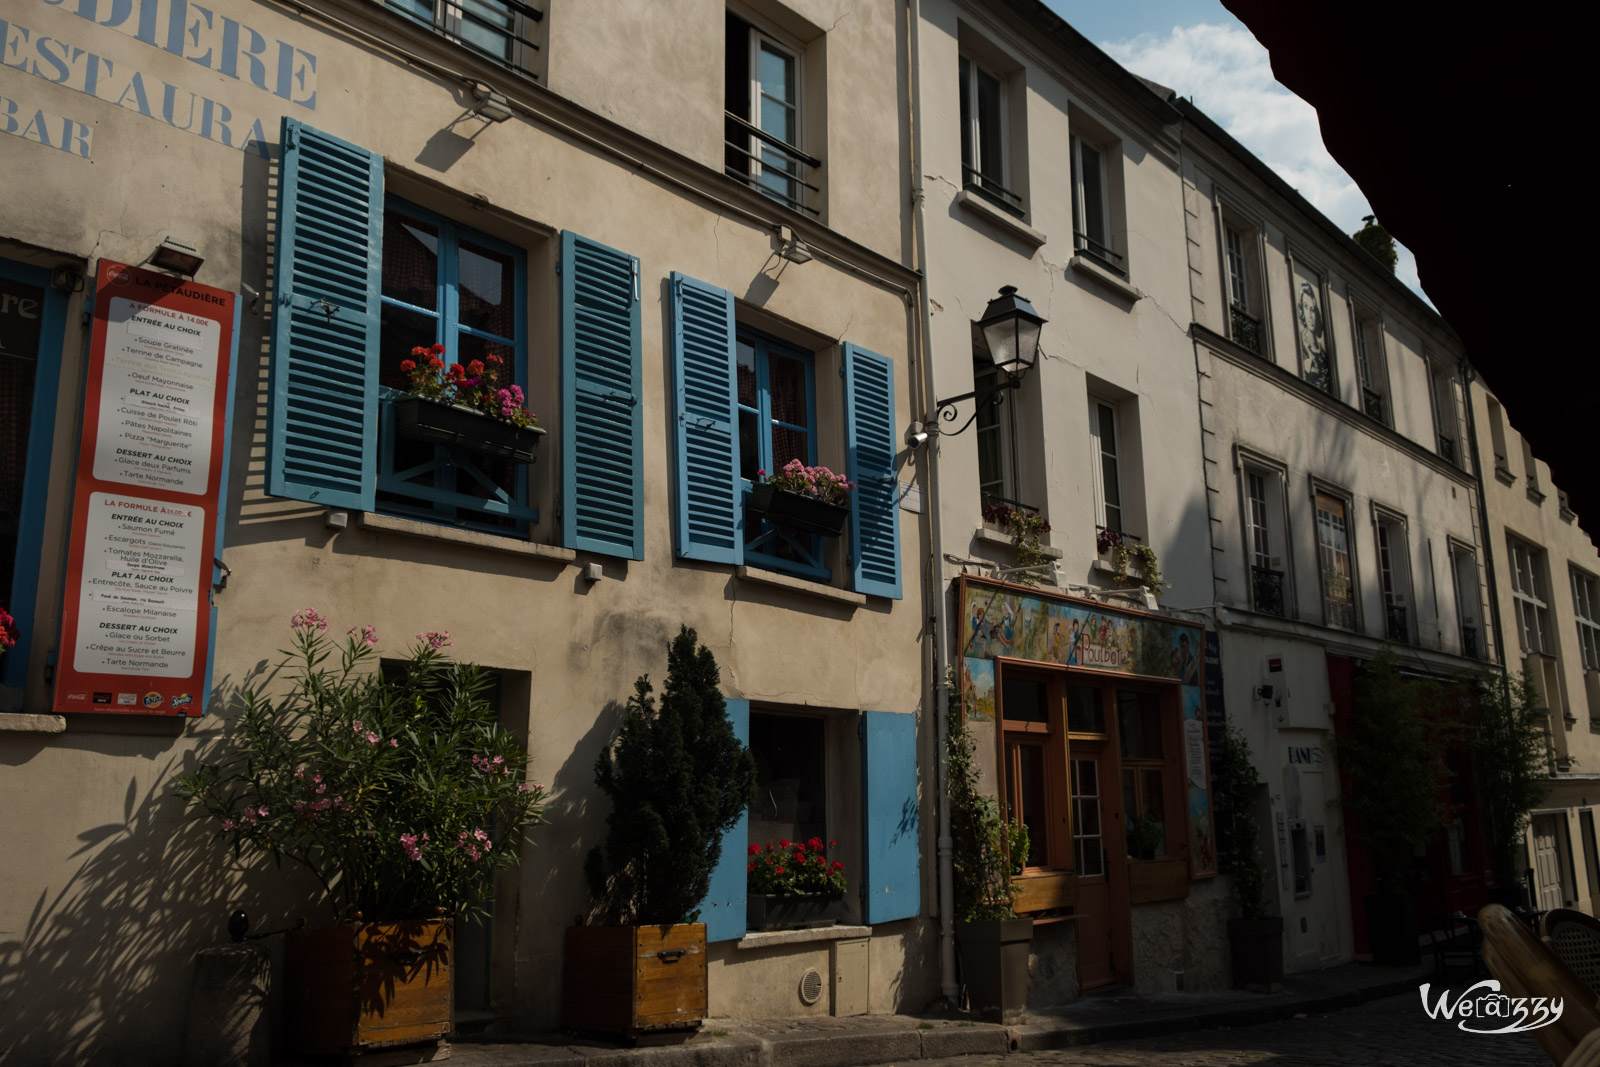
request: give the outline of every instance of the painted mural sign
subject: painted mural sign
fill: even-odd
[[[228,387],[238,323],[233,293],[102,260],[98,273],[84,418],[68,558],[67,582],[55,711],[198,716],[204,707],[211,636],[210,590],[224,474]]]
[[[1005,657],[1178,683],[1181,693],[1183,762],[1189,821],[1191,873],[1198,877],[1217,873],[1217,854],[1209,795],[1208,742],[1201,681],[1206,648],[1204,627],[1169,619],[1122,612],[1093,603],[1049,598],[1010,587],[967,582],[961,583],[959,689],[968,719],[993,723],[997,713],[995,659]]]
[[[34,99],[30,88],[42,80],[225,146],[269,159],[268,130],[275,130],[286,104],[314,111],[317,105],[317,55],[193,0],[39,0],[30,17],[18,1],[0,19],[0,70],[9,68],[39,81],[0,82],[0,131],[89,160],[92,154],[93,123],[54,110]],[[242,106],[229,83],[249,87],[276,100],[255,97]],[[186,75],[170,82],[158,74],[180,69]],[[210,95],[220,90],[233,101],[232,106]],[[66,97],[50,103],[76,110]],[[171,56],[188,62],[174,69]]]

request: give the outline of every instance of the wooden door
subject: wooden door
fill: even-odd
[[[1078,963],[1081,990],[1089,990],[1113,984],[1116,978],[1111,916],[1111,898],[1108,863],[1111,858],[1105,839],[1109,806],[1105,792],[1106,776],[1102,774],[1099,745],[1075,744],[1070,763],[1070,786],[1072,801],[1072,830],[1078,880],[1078,901],[1075,909],[1078,943]]]
[[[1561,879],[1561,859],[1558,844],[1558,839],[1564,815],[1537,815],[1532,822],[1532,831],[1534,842],[1534,861],[1537,907],[1542,910],[1564,907],[1564,900]]]

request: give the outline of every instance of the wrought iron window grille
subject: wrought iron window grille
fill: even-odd
[[[1283,589],[1284,579],[1283,572],[1261,567],[1251,566],[1252,602],[1256,612],[1285,618],[1286,612]]]
[[[1020,219],[1024,217],[1023,200],[1018,194],[1004,187],[1000,181],[983,173],[969,165],[963,164],[963,183],[966,190],[974,193],[1009,214]]]
[[[743,167],[725,164],[726,175],[795,210],[815,216],[820,215],[820,210],[813,202],[821,189],[801,176],[810,175],[823,165],[821,160],[807,154],[733,112],[725,111],[725,146],[728,151],[747,160],[749,165]],[[751,137],[761,142],[760,150],[752,153],[747,146]]]
[[[1123,265],[1123,256],[1085,234],[1073,231],[1075,251],[1086,255],[1108,270],[1123,278],[1127,276],[1126,269]]]
[[[1262,340],[1262,320],[1251,315],[1237,304],[1230,304],[1230,320],[1232,340],[1244,348],[1257,355],[1263,355]]]

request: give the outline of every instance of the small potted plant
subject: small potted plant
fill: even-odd
[[[1230,723],[1225,727],[1215,775],[1218,786],[1217,805],[1220,816],[1227,819],[1228,831],[1218,855],[1222,871],[1231,872],[1231,896],[1238,914],[1227,922],[1231,950],[1233,986],[1268,991],[1282,979],[1282,917],[1268,914],[1266,895],[1266,874],[1259,842],[1259,825],[1255,812],[1259,779],[1251,757],[1249,742],[1238,725]]]
[[[1161,824],[1149,814],[1144,814],[1135,819],[1128,831],[1128,846],[1131,853],[1141,860],[1154,860],[1156,848],[1161,845],[1164,835]]]
[[[412,358],[401,361],[400,368],[407,376],[407,392],[393,401],[395,429],[401,437],[525,463],[534,462],[535,447],[545,431],[537,425],[537,417],[527,408],[521,387],[503,379],[504,359],[493,352],[465,364],[445,362],[446,346],[436,344],[412,348]]]
[[[1029,956],[1033,927],[1033,920],[1015,915],[1014,904],[1018,890],[1011,877],[1013,864],[1027,854],[1026,830],[1016,824],[1009,828],[1000,817],[997,799],[982,793],[974,760],[976,747],[959,703],[952,703],[947,738],[947,786],[950,798],[956,929],[963,978],[973,1016],[990,1022],[1019,1023],[1026,1012]],[[1015,860],[1007,860],[1008,843]]]
[[[288,1030],[301,1053],[353,1053],[379,1046],[436,1041],[451,1029],[454,921],[484,916],[497,870],[517,864],[526,829],[542,821],[544,787],[525,781],[528,757],[521,740],[498,727],[484,672],[448,658],[449,633],[420,633],[403,664],[393,671],[376,668],[378,636],[373,626],[352,627],[341,647],[327,637],[329,621],[309,607],[293,615],[290,689],[276,698],[251,690],[215,756],[174,780],[174,791],[212,819],[236,856],[292,860],[308,869],[326,890],[333,927],[292,930],[285,943]]]
[[[804,842],[751,843],[748,848],[747,879],[747,928],[759,930],[781,930],[833,925],[836,920],[833,912],[847,885],[843,862],[827,858],[827,850],[837,843],[813,837]]]
[[[794,458],[779,471],[769,476],[765,470],[759,470],[747,504],[749,513],[797,530],[832,537],[841,535],[847,525],[855,483],[823,466],[811,467]]]
[[[618,735],[596,758],[595,782],[612,803],[605,844],[590,851],[585,867],[600,922],[567,928],[564,962],[564,1016],[567,1027],[637,1035],[643,1032],[695,1028],[707,1012],[706,928],[697,918],[721,854],[723,836],[745,810],[755,789],[755,761],[728,718],[716,661],[691,628],[683,627],[669,647],[667,678],[659,704],[647,675],[638,678]]]
[[[1003,530],[1014,540],[1018,566],[1024,568],[1042,566],[1050,561],[1041,549],[1042,536],[1052,530],[1049,522],[1036,512],[1004,503],[990,503],[983,508],[982,517],[985,523]],[[1019,576],[1023,584],[1037,584],[1038,579],[1029,573]]]

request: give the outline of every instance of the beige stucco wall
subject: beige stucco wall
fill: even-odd
[[[1544,552],[1544,574],[1539,577],[1546,599],[1555,686],[1548,689],[1551,769],[1555,776],[1549,792],[1536,811],[1562,814],[1567,838],[1557,843],[1562,852],[1564,897],[1570,905],[1594,913],[1600,888],[1589,873],[1585,846],[1595,848],[1592,830],[1586,834],[1580,814],[1600,803],[1600,703],[1589,698],[1590,681],[1596,672],[1585,670],[1578,632],[1571,575],[1574,569],[1592,578],[1600,578],[1600,553],[1571,508],[1565,506],[1558,479],[1548,463],[1535,457],[1530,470],[1523,439],[1514,424],[1536,418],[1538,413],[1510,412],[1491,402],[1493,394],[1480,379],[1473,382],[1470,391],[1478,453],[1483,468],[1490,557],[1492,561],[1504,654],[1508,669],[1514,672],[1526,665],[1537,667],[1523,651],[1515,607],[1512,557],[1508,537],[1514,537]],[[1494,458],[1503,444],[1504,466]],[[1494,427],[1498,419],[1501,439],[1496,441]]]
[[[0,149],[0,255],[92,268],[97,257],[139,263],[167,233],[194,244],[206,258],[198,282],[266,297],[244,303],[223,559],[232,574],[217,598],[215,688],[204,719],[188,723],[82,716],[57,735],[0,731],[1,851],[14,858],[0,910],[0,979],[8,1006],[0,1038],[18,1060],[161,1059],[181,1037],[192,952],[220,940],[229,907],[244,905],[264,928],[316,911],[304,888],[268,872],[237,872],[162,789],[228,721],[243,685],[268,684],[292,611],[313,604],[341,627],[373,622],[390,652],[422,630],[450,630],[456,655],[506,672],[525,696],[506,716],[527,721],[533,776],[553,789],[549,825],[536,831],[511,902],[521,922],[496,929],[504,1010],[535,1026],[559,1018],[561,930],[588,903],[580,861],[601,836],[605,809],[592,787],[593,760],[616,726],[634,676],[664,677],[666,641],[685,623],[715,652],[728,695],[847,717],[862,708],[916,714],[921,702],[923,529],[915,512],[901,512],[903,600],[852,604],[820,591],[736,579],[729,567],[675,562],[671,537],[666,278],[675,269],[722,287],[817,352],[822,462],[844,463],[836,376],[840,342],[850,340],[894,359],[898,426],[909,421],[916,381],[908,370],[910,274],[898,268],[903,173],[876,161],[901,128],[892,83],[901,48],[893,4],[849,5],[855,35],[829,54],[828,90],[877,132],[830,158],[832,234],[812,229],[834,256],[787,265],[773,255],[780,210],[720,176],[720,63],[695,64],[700,82],[678,77],[693,40],[720,40],[723,8],[614,4],[614,11],[560,7],[551,14],[550,84],[640,136],[640,141],[362,4],[327,3],[328,11],[417,51],[411,67],[384,47],[274,6],[223,2],[213,10],[316,57],[314,110],[38,0],[6,12],[31,32],[95,51],[123,72],[142,71],[156,117],[134,113],[135,99],[97,98],[16,67],[0,68],[0,95],[84,124],[88,157],[12,137]],[[237,145],[257,117],[274,155],[282,113],[381,153],[390,189],[528,249],[531,406],[557,427],[555,234],[567,228],[640,257],[643,312],[645,559],[641,562],[548,552],[406,524],[325,526],[323,509],[266,496],[264,443],[271,297],[268,266],[275,163]],[[86,345],[73,299],[64,349],[37,632],[57,633],[61,564]],[[918,1008],[932,996],[921,922],[913,919],[875,933],[874,966],[909,965],[900,980],[873,992],[874,1011]],[[231,147],[161,121],[159,82],[225,102],[234,117]],[[470,94],[431,63],[476,76],[560,120],[463,121]],[[734,1015],[765,1005],[760,967],[723,958],[713,972],[712,998]],[[531,479],[542,516],[531,541],[553,542],[560,453],[551,433]],[[47,638],[37,641],[23,704],[33,712],[48,708]],[[620,19],[652,47],[624,54],[606,26]],[[825,3],[807,15],[822,26],[843,14]],[[926,783],[921,824],[926,845],[934,832]],[[605,567],[597,584],[580,577],[589,561]],[[675,95],[639,90],[674,83]]]

